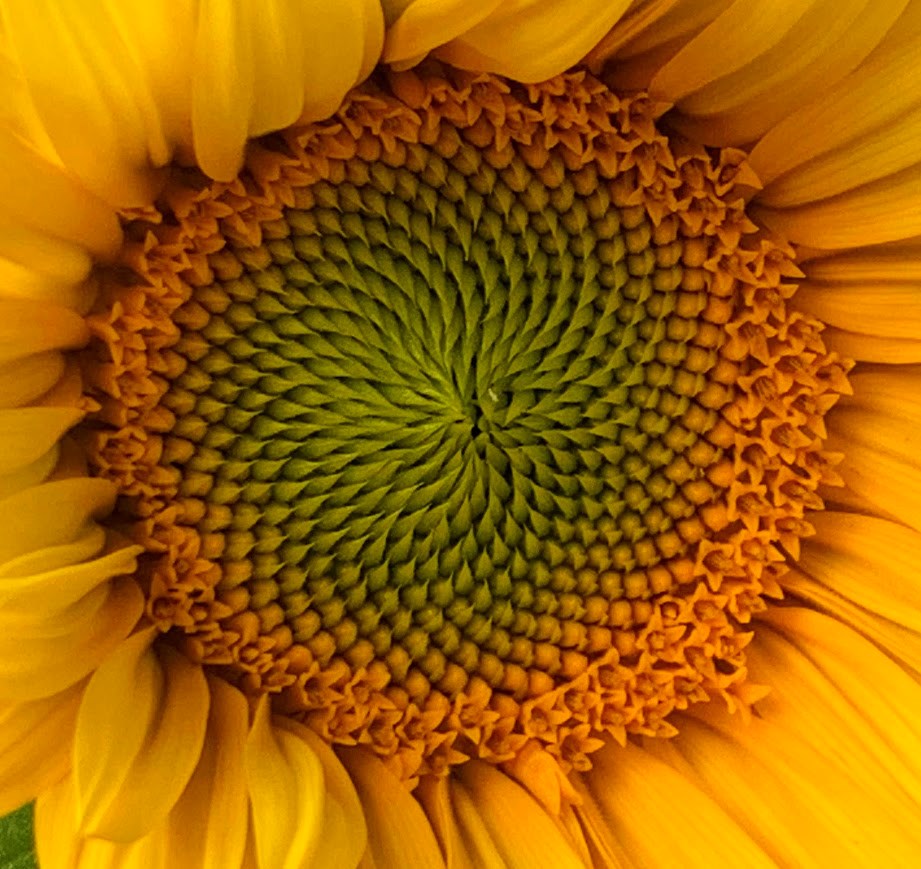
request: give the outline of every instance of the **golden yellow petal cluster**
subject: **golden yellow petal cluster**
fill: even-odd
[[[32,802],[40,867],[589,867],[909,865],[921,850],[921,602],[915,563],[921,537],[921,159],[921,3],[916,0],[265,0],[112,0],[92,8],[50,0],[0,0],[0,802],[3,813]]]

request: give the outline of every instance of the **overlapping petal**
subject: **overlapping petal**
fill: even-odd
[[[344,749],[341,753],[342,761],[354,784],[364,812],[368,838],[364,863],[381,867],[403,865],[418,867],[422,869],[443,869],[445,862],[432,829],[421,807],[402,783],[378,758],[364,748]]]
[[[0,809],[39,794],[38,839],[43,866],[113,867],[357,865],[468,866],[578,865],[589,857],[614,866],[855,865],[867,856],[905,866],[921,848],[915,820],[921,807],[921,698],[915,677],[921,668],[915,556],[921,530],[921,378],[916,365],[878,365],[921,362],[920,272],[916,236],[921,235],[921,98],[914,83],[921,35],[921,3],[808,0],[757,5],[726,0],[555,0],[384,0],[274,0],[270,2],[105,0],[90,16],[77,4],[6,0],[0,9],[0,84],[9,95],[0,145],[0,474],[0,698]],[[117,547],[96,522],[112,507],[112,489],[96,480],[53,478],[63,435],[82,417],[74,402],[56,401],[80,382],[62,354],[85,341],[90,267],[114,254],[122,239],[113,208],[150,202],[169,160],[193,161],[212,178],[230,180],[239,169],[247,139],[334,112],[348,89],[369,74],[383,49],[383,60],[404,67],[430,54],[470,70],[491,70],[528,82],[548,77],[586,56],[617,81],[676,105],[669,123],[697,143],[753,145],[750,162],[764,184],[751,214],[793,242],[840,253],[808,259],[798,306],[829,323],[829,345],[872,366],[855,371],[854,392],[830,418],[831,446],[845,454],[842,502],[879,516],[833,512],[814,520],[818,537],[804,547],[801,568],[781,581],[788,592],[835,617],[783,605],[768,612],[751,656],[753,674],[776,689],[747,726],[712,707],[685,723],[675,744],[604,748],[592,772],[575,779],[582,838],[567,835],[527,790],[493,767],[473,761],[449,781],[422,783],[418,802],[375,756],[361,748],[343,751],[344,769],[333,750],[302,724],[273,720],[263,701],[250,728],[244,696],[135,627],[143,609],[132,548]],[[66,776],[75,729],[74,774]]]
[[[247,774],[253,809],[255,840],[260,862],[263,866],[295,867],[305,864],[316,850],[320,834],[322,791],[322,769],[318,760],[310,749],[288,733],[279,734],[270,726],[268,702],[262,702],[246,747]]]
[[[195,156],[202,169],[213,177],[229,181],[240,169],[246,139],[302,121],[314,120],[332,115],[349,89],[368,74],[378,58],[383,38],[383,13],[376,0],[320,0],[229,3],[224,0],[201,0],[195,37],[191,100],[191,119]]]
[[[89,682],[79,712],[75,734],[74,765],[75,800],[81,833],[128,844],[156,828],[165,818],[185,788],[199,760],[205,735],[210,695],[202,670],[168,645],[152,649],[153,632],[145,629],[128,638],[95,672]]]
[[[583,58],[616,22],[630,5],[629,0],[506,0],[500,3],[489,0],[461,4],[453,0],[413,0],[409,3],[386,3],[392,12],[403,6],[389,28],[384,53],[385,61],[400,63],[417,60],[436,47],[437,56],[465,70],[496,72],[523,81],[538,81],[549,78]]]
[[[921,530],[921,373],[917,366],[906,365],[857,371],[850,377],[855,395],[844,398],[829,420],[830,447],[846,454],[840,470],[848,488],[887,515],[894,517],[911,527]]]

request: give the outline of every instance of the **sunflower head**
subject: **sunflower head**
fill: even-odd
[[[914,495],[895,496],[897,472],[910,469],[894,408],[915,385],[915,340],[913,291],[888,287],[913,261],[911,213],[888,173],[910,185],[917,171],[888,130],[912,127],[872,94],[916,56],[918,4],[852,4],[816,37],[832,3],[758,10],[746,2],[473,2],[315,2],[313,13],[274,1],[261,10],[201,1],[177,7],[173,41],[156,2],[136,19],[112,9],[97,27],[75,9],[53,15],[46,31],[14,0],[0,5],[12,110],[0,145],[18,168],[0,261],[12,297],[0,297],[0,544],[0,661],[0,802],[11,809],[38,795],[36,836],[43,867],[395,865],[701,865],[701,852],[754,865],[813,865],[820,851],[846,866],[867,844],[837,841],[815,793],[823,780],[860,810],[898,816],[865,841],[912,842],[900,813],[921,794],[911,780],[893,797],[877,728],[885,723],[910,747],[921,740],[888,706],[869,725],[847,705],[874,702],[871,681],[914,697],[915,640],[890,599],[846,580],[842,540],[888,539],[897,553],[915,545]],[[71,135],[75,107],[100,128],[99,142]],[[868,414],[894,434],[876,451]],[[665,806],[677,834],[648,833]],[[794,834],[801,816],[817,827],[815,845]],[[875,770],[858,776],[840,766],[844,756]]]

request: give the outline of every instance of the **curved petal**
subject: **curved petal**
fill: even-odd
[[[383,7],[388,23],[382,58],[386,63],[403,64],[420,59],[433,49],[448,42],[481,22],[496,10],[502,0],[410,0],[409,4],[402,0],[384,0]]]
[[[491,851],[502,859],[499,865],[522,869],[544,863],[549,866],[581,869],[583,864],[554,821],[534,797],[516,782],[493,766],[480,761],[470,761],[462,766],[458,772],[453,797],[457,814],[463,829],[471,831],[471,844],[480,822],[492,841]]]
[[[921,265],[921,251],[916,238],[834,254],[804,261],[801,266],[806,276],[795,297],[794,304],[798,308],[814,315],[827,325],[824,335],[826,345],[843,356],[861,361],[906,364],[921,362]]]
[[[649,86],[655,97],[674,103],[719,78],[736,72],[775,45],[793,28],[817,0],[777,0],[771,3],[752,6],[742,3],[734,3],[674,56],[657,74]]]
[[[720,18],[689,45],[652,80],[650,91],[655,98],[673,102],[672,93],[682,93],[681,75],[703,69],[703,77],[714,79],[676,103],[681,114],[675,121],[677,127],[692,139],[708,145],[742,145],[755,141],[791,112],[821,96],[827,88],[856,68],[881,41],[906,5],[906,0],[883,4],[860,0],[813,0],[807,4],[795,3],[784,11],[797,21],[777,40],[769,38],[763,51],[755,47],[751,58],[739,68],[725,75],[705,34],[720,27]],[[747,3],[730,6],[723,18],[752,13]],[[668,76],[670,88],[662,88],[658,82]],[[765,8],[778,9],[779,3],[765,4]],[[734,46],[739,33],[725,44]],[[734,57],[733,65],[745,58]],[[680,63],[682,54],[688,59]]]
[[[0,224],[3,228],[0,238],[0,298],[38,300],[84,312],[90,309],[93,295],[92,281],[88,281],[93,260],[87,251],[77,244],[61,240],[0,217]]]
[[[0,636],[0,698],[16,701],[26,701],[52,695],[81,680],[101,664],[133,628],[143,612],[144,597],[136,583],[131,579],[122,577],[110,583],[105,575],[100,578],[104,583],[67,608],[24,618],[20,613],[4,616]]]
[[[0,474],[8,474],[31,464],[44,455],[59,441],[61,437],[83,417],[83,411],[70,407],[25,407],[27,408],[0,409]]]
[[[0,575],[4,574],[7,562],[54,546],[72,543],[84,534],[87,526],[92,520],[106,515],[113,507],[116,495],[115,488],[109,481],[81,477],[50,482],[17,493],[0,501],[0,525],[6,532],[0,539]]]
[[[874,283],[822,284],[806,281],[801,284],[795,298],[796,307],[807,311],[825,323],[843,329],[881,337],[916,339],[921,338],[921,283]]]
[[[166,163],[171,152],[147,74],[131,41],[125,39],[115,3],[97,3],[91,11],[78,4],[63,4],[50,0],[9,0],[3,7],[3,21],[11,49],[15,53],[36,112],[62,166],[80,179],[81,183],[117,208],[150,202],[160,182],[152,167]],[[174,19],[172,33],[178,32]]]
[[[880,811],[892,811],[892,839],[897,831],[909,834],[905,840],[921,844],[921,832],[914,821],[921,806],[921,728],[917,725],[921,704],[921,685],[885,653],[834,618],[802,607],[773,607],[761,619],[774,630],[762,630],[751,656],[753,676],[777,687],[764,704],[763,715],[793,729],[818,752],[841,763],[867,800],[876,802]]]
[[[816,530],[816,536],[804,541],[798,564],[800,570],[866,610],[877,614],[882,618],[911,630],[921,638],[921,582],[917,570],[917,557],[921,549],[921,534],[907,527],[879,518],[850,513],[824,511],[809,517]],[[894,655],[900,650],[892,649]]]
[[[446,776],[427,776],[421,778],[414,794],[421,803],[444,856],[445,863],[453,869],[486,869],[500,861],[482,821],[474,813],[475,825],[473,830],[462,831],[452,800],[455,790]],[[489,847],[476,847],[481,839]]]
[[[311,864],[312,869],[349,869],[358,865],[367,845],[367,830],[361,804],[354,786],[347,772],[331,747],[309,728],[291,719],[280,717],[276,723],[301,739],[311,748],[319,760],[323,769],[325,788],[322,825],[323,839],[321,848],[314,854]]]
[[[205,738],[198,764],[168,820],[168,850],[166,866],[194,869],[239,869],[243,860],[247,834],[249,809],[244,768],[244,753],[249,725],[249,707],[244,695],[219,677],[206,676],[211,697]]]
[[[140,546],[124,546],[94,558],[88,556],[46,572],[30,574],[5,570],[0,581],[0,623],[3,627],[52,621],[112,578],[132,574],[136,568],[138,556],[142,550]],[[98,546],[105,541],[105,533],[100,529],[93,528],[80,540],[69,546],[59,548],[68,556],[84,556],[83,547]],[[57,555],[56,551],[46,551],[42,555]]]
[[[71,349],[84,345],[89,339],[89,331],[84,319],[74,312],[64,307],[25,300],[2,300],[0,304],[0,365],[48,350]]]
[[[332,115],[346,93],[367,71],[367,56],[378,57],[383,37],[383,14],[378,3],[367,0],[270,0],[229,3],[224,0],[201,0],[194,51],[191,114],[195,154],[201,168],[213,178],[228,181],[240,171],[246,139],[290,125],[297,120],[315,120]]]
[[[73,777],[68,776],[39,795],[35,807],[34,826],[37,854],[40,865],[49,869],[74,869],[78,857],[79,841],[76,834]]]
[[[859,865],[866,860],[869,842],[862,835],[852,836],[849,831],[860,822],[840,804],[839,791],[832,799],[828,787],[831,782],[841,783],[826,763],[808,754],[809,748],[801,745],[798,768],[792,768],[783,762],[772,762],[752,752],[746,743],[733,739],[730,732],[721,731],[699,721],[680,721],[680,733],[673,745],[688,766],[688,772],[763,849],[778,865],[817,869],[831,865]],[[780,738],[795,740],[795,734],[772,734],[757,719],[751,724],[760,739]]]
[[[0,131],[0,183],[4,192],[0,214],[0,235],[5,236],[9,233],[22,244],[23,230],[32,232],[26,238],[45,235],[78,246],[103,259],[113,256],[119,248],[122,236],[115,213],[110,206],[94,196],[58,167],[48,162],[25,143],[4,131]],[[8,243],[0,243],[0,251],[7,255]]]
[[[49,391],[61,378],[65,371],[65,362],[63,354],[56,352],[34,354],[5,364],[0,364],[0,409],[10,409],[24,406],[33,402]]]
[[[74,775],[80,832],[122,843],[137,840],[163,821],[187,785],[199,759],[205,733],[209,701],[208,687],[202,669],[168,646],[151,647],[153,630],[144,630],[127,639],[92,675],[79,711],[75,740]]]
[[[794,242],[812,247],[833,250],[892,242],[921,234],[921,164],[916,164],[886,177],[819,201],[782,209],[763,206],[752,207],[751,215]]]
[[[858,495],[912,527],[921,531],[921,370],[916,366],[887,366],[868,371],[857,371],[849,377],[855,395],[845,397],[828,417],[829,449],[845,453],[845,458],[838,469],[848,487]]]
[[[613,853],[619,846],[635,866],[678,866],[703,869],[715,866],[741,866],[764,869],[775,866],[774,862],[720,806],[690,778],[673,766],[632,744],[622,747],[612,744],[592,755],[594,768],[582,776],[593,803],[592,809],[603,821],[613,842]],[[667,825],[668,835],[663,835],[663,823]]]
[[[325,794],[322,765],[309,745],[288,730],[272,726],[268,697],[263,697],[257,709],[244,752],[246,777],[249,790],[256,849],[260,868],[295,869],[309,864],[320,847]]]
[[[919,158],[916,145],[921,126],[921,106],[915,106],[888,124],[870,131],[863,136],[848,142],[846,146],[815,157],[803,165],[777,179],[755,195],[759,203],[772,208],[783,209],[824,200],[887,177],[918,164]]]
[[[495,72],[525,82],[537,82],[559,74],[582,59],[620,18],[630,5],[630,0],[505,0],[488,16],[439,49],[435,54],[447,62],[464,69],[481,72]]]
[[[84,684],[77,684],[56,695],[24,703],[4,704],[0,709],[0,814],[5,814],[34,799],[47,788],[61,780],[70,770],[70,754],[77,712],[84,688]]]
[[[869,853],[885,864],[900,865],[919,849],[919,835],[916,824],[921,788],[917,756],[919,736],[916,724],[921,687],[897,664],[837,620],[799,607],[772,607],[765,616],[774,629],[761,624],[749,652],[751,678],[772,685],[772,692],[758,704],[758,715],[746,724],[709,703],[694,708],[694,714],[720,733],[720,741],[703,739],[692,729],[685,741],[679,736],[677,745],[716,796],[758,840],[771,839],[770,851],[781,855],[780,863],[798,865],[794,853],[805,851],[818,865],[827,865],[828,854],[836,855],[844,865],[863,863]],[[732,787],[732,778],[705,771],[707,763],[724,764],[728,759],[764,775],[764,787],[750,812]],[[786,851],[776,832],[788,824],[798,826],[796,849]]]
[[[749,158],[750,164],[765,186],[766,195],[772,190],[774,181],[809,165],[814,158],[827,154],[842,154],[851,143],[875,131],[886,130],[919,104],[921,97],[915,88],[900,86],[912,80],[921,61],[921,44],[918,39],[921,22],[919,7],[915,3],[903,15],[885,38],[863,64],[808,105],[790,114],[773,127],[754,147]]]
[[[100,839],[81,839],[76,826],[76,802],[73,776],[69,776],[39,796],[35,811],[35,835],[38,857],[42,869],[157,869],[168,866],[172,869],[199,869],[191,864],[169,864],[165,862],[166,854],[165,827],[161,826],[142,838],[128,844],[119,844]]]
[[[55,444],[48,452],[31,463],[10,473],[0,475],[0,502],[10,496],[31,488],[36,487],[45,482],[51,476],[59,462],[61,451],[59,444]]]
[[[445,864],[432,829],[421,807],[406,788],[374,754],[362,748],[340,750],[339,755],[354,784],[363,807],[368,833],[368,845],[365,859],[371,865],[381,867],[404,865],[420,869],[444,869]]]

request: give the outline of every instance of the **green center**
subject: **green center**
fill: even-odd
[[[687,490],[718,456],[702,437],[717,415],[697,402],[717,352],[694,343],[707,292],[685,280],[680,239],[659,245],[643,208],[618,209],[589,173],[565,174],[549,187],[517,159],[498,171],[467,146],[448,159],[422,146],[410,146],[402,168],[350,160],[343,182],[312,185],[312,200],[266,228],[262,247],[228,247],[224,278],[195,297],[211,317],[201,332],[185,334],[177,349],[190,363],[165,400],[181,416],[174,433],[195,445],[181,465],[184,495],[203,498],[209,507],[200,529],[225,534],[224,561],[248,587],[253,608],[277,601],[299,642],[346,622],[336,635],[340,653],[363,637],[379,656],[399,641],[417,662],[428,644],[413,629],[432,635],[447,618],[475,642],[507,628],[493,652],[506,657],[514,635],[541,639],[540,615],[591,621],[589,601],[650,596],[643,571],[679,553],[683,543],[674,528],[697,509]]]

